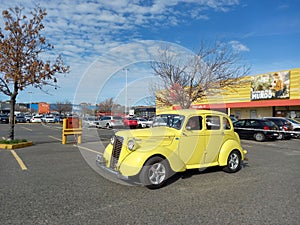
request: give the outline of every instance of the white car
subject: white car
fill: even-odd
[[[148,121],[147,119],[143,118],[134,118],[137,119],[138,123],[138,127],[143,128],[150,127],[152,125],[152,121]]]
[[[32,118],[30,120],[31,123],[41,123],[42,121],[42,116],[40,115],[34,115],[36,116],[32,116]]]
[[[55,121],[55,117],[52,115],[46,115],[42,117],[42,122],[49,123],[54,123]]]

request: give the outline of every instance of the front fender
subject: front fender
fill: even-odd
[[[119,170],[122,175],[129,176],[134,176],[138,174],[148,159],[156,155],[159,155],[168,160],[169,164],[171,168],[174,172],[181,172],[186,170],[185,164],[183,163],[175,152],[167,148],[165,148],[161,147],[155,151],[151,150],[152,151],[148,151],[144,149],[139,149],[126,156],[123,161],[119,164]]]
[[[237,141],[233,140],[228,140],[222,145],[219,156],[219,165],[222,166],[226,166],[227,164],[228,157],[231,151],[236,150],[238,150],[239,151],[241,155],[241,159],[244,160],[245,158],[245,154],[248,152],[245,150],[243,150],[241,146]]]

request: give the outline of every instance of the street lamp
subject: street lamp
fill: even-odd
[[[127,114],[127,94],[128,96],[127,89],[128,77],[128,73],[129,69],[128,68],[124,68],[123,71],[125,71],[125,117]]]

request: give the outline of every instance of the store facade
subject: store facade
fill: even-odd
[[[222,88],[219,93],[213,96],[209,96],[205,99],[201,99],[201,102],[194,102],[191,106],[192,109],[213,109],[223,111],[240,119],[245,118],[258,118],[268,116],[277,116],[295,118],[300,118],[300,68],[273,72],[244,77],[240,79],[236,86],[228,88]],[[173,109],[178,109],[178,106],[173,106]]]

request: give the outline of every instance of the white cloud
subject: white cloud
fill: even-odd
[[[247,46],[243,44],[238,41],[232,40],[234,41],[231,41],[229,42],[233,49],[234,50],[240,52],[246,51],[250,51],[250,50]]]
[[[45,0],[27,0],[26,2],[18,0],[13,0],[1,2],[1,9],[17,6],[25,7],[25,12],[28,9],[33,9],[37,4],[46,9],[48,14],[45,18],[44,22],[46,39],[55,46],[55,54],[63,53],[65,62],[71,66],[71,72],[68,76],[77,78],[71,84],[69,78],[61,78],[63,88],[58,91],[68,90],[77,85],[78,79],[89,64],[90,64],[98,57],[102,56],[111,49],[125,43],[129,43],[136,40],[148,39],[147,35],[150,30],[155,29],[159,30],[165,27],[175,27],[191,19],[204,20],[210,19],[206,10],[211,9],[218,11],[226,11],[232,6],[238,5],[239,1],[231,0],[154,0],[150,1],[130,0],[94,0],[90,1],[82,0],[71,0],[63,1],[55,0],[51,1]],[[126,54],[126,49],[119,48],[120,56],[126,57],[123,61],[127,61]],[[135,57],[140,56],[142,51],[138,52],[137,48]],[[239,46],[241,50],[242,45]]]

